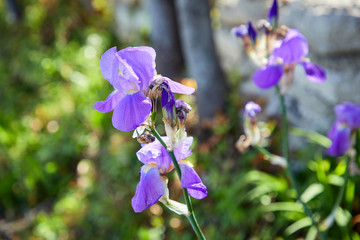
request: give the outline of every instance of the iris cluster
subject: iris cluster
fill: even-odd
[[[140,181],[137,186],[135,194],[132,200],[132,206],[135,212],[140,212],[159,201],[159,200],[166,204],[173,201],[168,198],[167,179],[166,175],[175,168],[170,152],[174,154],[181,173],[181,186],[187,189],[191,197],[201,199],[207,196],[207,189],[193,168],[191,163],[185,159],[192,154],[190,147],[193,141],[193,137],[187,137],[185,126],[185,119],[192,108],[182,100],[175,101],[173,93],[186,94],[192,94],[195,90],[156,73],[155,62],[156,53],[152,47],[140,46],[142,47],[129,47],[119,51],[114,47],[106,51],[102,56],[100,62],[100,67],[103,77],[114,87],[114,91],[103,101],[99,101],[94,105],[95,109],[103,113],[113,111],[112,122],[114,127],[121,131],[128,131],[135,130],[133,136],[143,145],[136,155],[139,161],[143,163],[140,172]],[[157,139],[152,134],[155,127],[157,108],[159,98],[161,98],[161,105],[163,112],[163,120],[167,137],[161,137],[161,141],[165,143],[167,148]]]
[[[284,26],[278,27],[278,5],[276,0],[275,0],[272,5],[268,13],[268,20],[262,19],[256,24],[255,28],[251,22],[246,25],[241,25],[233,28],[232,32],[234,36],[242,38],[246,49],[249,55],[260,67],[253,76],[253,80],[256,86],[262,89],[266,89],[274,86],[280,83],[282,94],[291,86],[293,80],[293,73],[295,65],[300,65],[304,68],[307,78],[311,81],[318,83],[323,83],[327,77],[323,68],[313,63],[306,57],[309,51],[307,40],[300,32],[295,29],[291,29]]]

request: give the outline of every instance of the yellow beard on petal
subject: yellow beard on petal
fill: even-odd
[[[134,93],[138,92],[138,90],[133,88],[134,89],[129,90],[127,94],[134,94]]]

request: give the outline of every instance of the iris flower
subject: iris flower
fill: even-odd
[[[140,181],[137,186],[135,194],[132,200],[132,206],[135,212],[140,212],[153,205],[165,194],[165,188],[163,183],[165,175],[174,169],[174,166],[170,156],[166,149],[165,149],[157,139],[154,142],[143,146],[137,153],[138,159],[145,165],[141,167],[140,176]],[[207,196],[207,189],[196,172],[192,167],[191,163],[184,159],[188,157],[192,154],[190,147],[193,141],[193,137],[187,137],[179,146],[174,149],[174,154],[179,164],[181,171],[181,186],[187,189],[191,196],[197,199],[201,199]],[[162,138],[166,142],[168,141],[167,136]]]
[[[100,67],[103,77],[116,89],[107,97],[105,101],[99,101],[94,106],[95,109],[102,113],[113,111],[112,123],[115,128],[122,131],[128,131],[136,129],[139,126],[147,119],[151,112],[152,106],[151,101],[148,96],[149,88],[150,83],[156,79],[157,73],[155,66],[155,60],[156,54],[153,48],[144,46],[139,47],[129,47],[119,51],[114,47],[106,51],[102,56],[100,62]],[[172,92],[183,94],[190,94],[194,92],[193,88],[182,85],[167,78],[167,82]]]
[[[307,41],[301,33],[294,29],[289,29],[286,34],[285,38],[276,42],[274,48],[266,66],[261,67],[253,76],[254,83],[260,88],[266,89],[271,87],[277,84],[285,73],[290,73],[290,77],[293,72],[294,67],[297,63],[304,67],[308,80],[315,82],[320,83],[325,81],[326,77],[325,71],[319,66],[311,62],[307,59],[305,57],[308,53],[309,50]]]
[[[337,105],[334,109],[336,113],[336,120],[329,132],[328,136],[332,141],[332,145],[328,148],[327,153],[332,156],[339,156],[344,154],[350,148],[351,144],[351,133],[356,130],[360,128],[360,106],[350,102],[344,102],[343,104]]]

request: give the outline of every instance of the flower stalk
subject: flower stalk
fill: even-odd
[[[186,188],[182,188],[183,190],[184,196],[188,210],[190,214],[187,217],[198,239],[204,240],[206,239],[198,223],[192,206],[191,199]],[[181,179],[181,172],[180,167],[176,158],[173,151],[168,151],[173,163],[177,173],[180,179]],[[159,140],[159,141],[167,150],[167,146],[166,144],[163,140],[160,135],[155,128],[150,132]]]
[[[327,238],[324,232],[321,232],[313,216],[312,210],[308,208],[304,201],[302,201],[300,196],[301,196],[299,188],[292,170],[291,168],[290,161],[289,139],[288,127],[287,118],[287,113],[286,109],[284,96],[281,92],[279,85],[276,85],[276,90],[280,100],[282,117],[282,140],[283,154],[288,166],[286,169],[291,183],[295,190],[296,191],[297,199],[300,202],[304,209],[304,213],[311,219],[312,224],[317,230],[320,236],[320,239],[324,240],[327,239]]]

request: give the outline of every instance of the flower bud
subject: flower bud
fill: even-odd
[[[138,137],[137,136],[137,141],[141,144],[147,144],[151,143],[155,141],[155,137],[151,134],[149,132],[145,132],[144,134]]]
[[[244,115],[247,117],[251,118],[255,118],[257,114],[261,111],[261,107],[259,105],[252,101],[248,102],[247,102],[245,106]]]
[[[243,38],[248,35],[248,30],[247,26],[243,25],[241,25],[239,26],[234,27],[231,29],[231,33],[235,36],[238,37]]]
[[[251,22],[249,20],[248,25],[248,34],[253,44],[255,45],[257,36],[257,33]]]
[[[278,22],[278,7],[277,0],[274,0],[272,5],[270,9],[269,8],[268,17],[269,21],[273,29],[277,28]]]
[[[190,105],[185,102],[182,100],[177,100],[175,103],[175,107],[177,116],[180,123],[180,125],[184,125],[187,117],[191,109]]]
[[[163,112],[163,118],[167,119],[169,123],[170,123],[172,127],[176,126],[177,122],[175,110],[175,101],[173,93],[168,89],[164,89],[161,93],[161,104]]]

